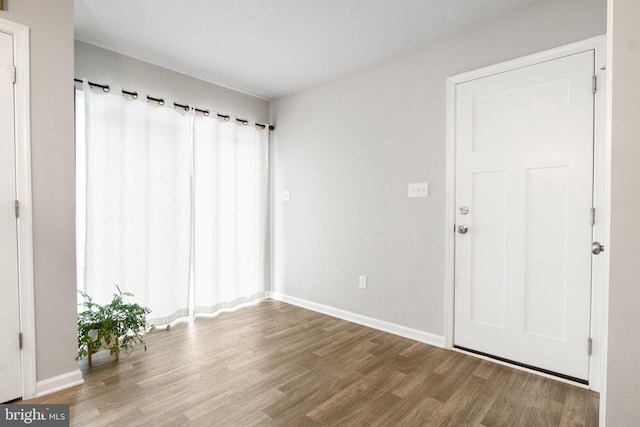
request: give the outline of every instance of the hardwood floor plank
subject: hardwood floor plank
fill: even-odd
[[[386,376],[380,376],[371,374],[366,376],[335,394],[308,413],[306,415],[310,418],[324,425],[353,425],[355,419],[360,418],[366,413],[370,407],[371,403],[381,398],[386,392],[403,378],[404,374],[396,372],[391,372]]]
[[[138,350],[128,356],[123,353],[118,363],[105,352],[95,355],[93,368],[80,362],[86,384],[29,401],[33,403],[64,403],[70,405],[71,426],[358,426],[597,426],[599,398],[597,393],[455,352],[441,349],[276,301],[267,300],[253,306],[177,324],[169,332],[157,331],[146,336],[148,352]]]
[[[538,426],[555,425],[561,425],[562,414],[563,410],[563,405],[553,400],[544,399],[543,403],[538,409],[533,418],[533,424]]]
[[[473,375],[486,379],[489,379],[497,370],[499,365],[485,360],[481,360],[473,373]]]
[[[587,401],[580,397],[581,393],[571,390],[568,395],[565,403],[563,409],[561,421],[561,425],[586,425],[587,405]]]
[[[398,384],[392,388],[391,393],[401,398],[403,398],[407,396],[416,388],[422,383],[423,383],[428,375],[420,373],[411,374],[405,375],[405,378]]]
[[[361,408],[356,415],[349,419],[349,425],[358,426],[371,426],[381,417],[386,413],[387,409],[397,403],[401,399],[397,396],[388,392],[384,392],[383,394],[366,403],[366,407]]]
[[[438,426],[443,425],[460,425],[469,421],[469,415],[467,406],[476,399],[478,392],[484,387],[486,380],[476,376],[470,375],[462,382],[434,413],[429,421],[429,424]]]
[[[389,426],[424,426],[431,420],[433,415],[442,405],[442,403],[427,395],[423,395],[412,405],[402,405],[407,409],[402,411],[395,411],[388,414],[383,418],[381,418],[373,425],[378,427]]]
[[[456,365],[446,371],[446,373],[441,373],[443,370],[436,370],[435,372],[440,374],[443,380],[430,390],[429,394],[436,399],[444,403],[448,402],[460,389],[464,389],[464,385],[469,381],[469,377],[476,378],[472,376],[472,373],[475,369],[478,363],[478,359],[463,357],[457,357],[464,355],[455,354]]]
[[[394,425],[401,422],[405,425],[411,425],[416,423],[420,420],[428,420],[442,403],[431,396],[429,392],[441,382],[445,378],[434,373],[428,376],[394,405],[386,410],[385,414],[373,425],[382,426]]]
[[[455,414],[452,419],[452,423],[456,423],[459,425],[476,426],[480,426],[486,414],[493,404],[495,400],[494,398],[486,396],[481,392],[479,392],[474,395],[472,399],[469,399],[465,405],[458,409],[454,409]]]

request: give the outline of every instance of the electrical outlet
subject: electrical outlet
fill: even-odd
[[[288,202],[290,199],[290,191],[288,190],[283,190],[282,193],[282,201],[284,202]]]
[[[359,287],[362,289],[366,289],[367,285],[367,277],[364,275],[360,275],[359,278]]]

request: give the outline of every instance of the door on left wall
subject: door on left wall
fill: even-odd
[[[0,403],[10,401],[22,396],[22,376],[20,338],[20,322],[18,258],[16,192],[15,117],[13,36],[0,31],[0,296],[0,374]]]

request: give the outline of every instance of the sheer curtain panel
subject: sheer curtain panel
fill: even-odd
[[[77,95],[78,274],[80,286],[99,303],[109,302],[117,284],[123,290],[134,294],[137,302],[151,308],[149,323],[164,324],[180,317],[198,313],[210,313],[264,296],[268,273],[267,257],[268,181],[268,128],[250,125],[240,120],[226,120],[196,115],[183,108],[174,109],[103,92],[86,85]]]
[[[268,130],[238,122],[206,117],[195,116],[193,121],[194,179],[194,292],[195,313],[209,313],[263,296],[265,292],[268,194]]]
[[[85,170],[77,172],[86,176],[86,215],[84,220],[86,229],[85,249],[84,289],[99,302],[107,302],[115,290],[114,284],[134,294],[137,302],[152,309],[149,319],[150,323],[166,323],[188,314],[191,242],[191,116],[165,107],[155,106],[143,101],[128,100],[121,96],[95,92],[85,85]]]

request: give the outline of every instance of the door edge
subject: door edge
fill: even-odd
[[[20,326],[23,337],[23,345],[21,354],[22,370],[22,398],[26,400],[36,396],[36,365],[35,306],[33,244],[32,198],[31,170],[30,97],[30,27],[0,18],[0,31],[13,35],[14,51],[14,65],[17,71],[17,76],[14,88],[15,116],[16,181],[16,196],[20,203],[20,215],[17,222],[18,256]]]

